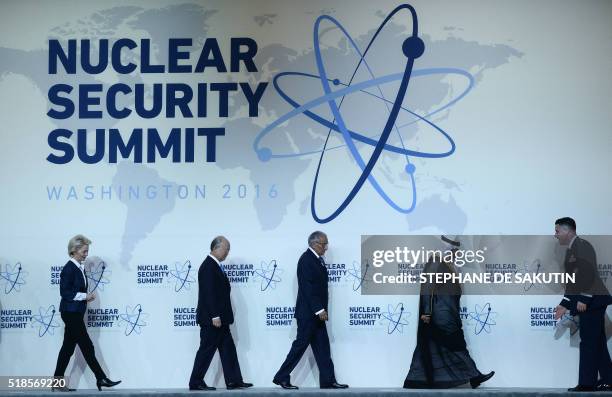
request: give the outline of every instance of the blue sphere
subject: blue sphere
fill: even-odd
[[[339,79],[334,79],[332,82],[333,84],[337,86],[337,85],[341,84],[340,83]]]
[[[260,161],[265,162],[269,161],[272,157],[272,152],[270,148],[259,148],[261,149],[257,150],[257,155]]]
[[[404,41],[402,48],[404,55],[409,58],[414,59],[418,58],[424,53],[425,47],[423,40],[416,36],[411,36]]]
[[[406,165],[405,170],[408,174],[413,174],[415,172],[416,168],[414,164],[410,163]]]

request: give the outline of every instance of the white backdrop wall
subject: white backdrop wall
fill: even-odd
[[[323,229],[331,240],[326,262],[338,265],[331,275],[329,329],[337,378],[354,386],[401,386],[415,346],[417,296],[361,296],[351,272],[359,267],[361,234],[552,234],[554,219],[570,215],[577,220],[579,234],[611,234],[610,187],[606,176],[612,165],[610,80],[612,3],[606,2],[414,2],[425,52],[417,61],[402,106],[427,118],[451,137],[457,150],[443,158],[407,157],[415,168],[413,181],[406,172],[407,158],[385,149],[372,172],[382,190],[407,211],[396,211],[367,182],[344,211],[330,223],[320,224],[313,219],[310,202],[314,177],[329,128],[299,112],[256,141],[266,127],[294,108],[272,87],[273,78],[284,71],[318,75],[312,32],[318,15],[330,15],[341,23],[362,52],[385,17],[400,3],[389,1],[233,1],[136,1],[72,2],[4,1],[0,7],[0,155],[1,282],[0,375],[52,375],[63,334],[57,281],[69,238],[80,232],[92,239],[90,270],[98,298],[89,307],[90,332],[100,361],[112,379],[123,379],[122,387],[186,387],[199,337],[191,312],[197,303],[196,272],[214,235],[223,234],[230,238],[232,250],[226,264],[233,274],[232,299],[237,322],[232,328],[245,380],[268,387],[296,332],[295,322],[288,322],[297,290],[295,267],[310,231]],[[560,297],[465,296],[462,301],[469,349],[482,372],[496,370],[491,386],[567,387],[577,382],[578,340],[549,326],[532,326],[531,309],[550,310]],[[247,103],[239,92],[229,94],[229,117],[218,117],[218,95],[209,92],[208,117],[141,117],[86,119],[75,115],[63,121],[47,116],[47,110],[62,108],[50,102],[47,92],[55,84],[72,84],[74,101],[80,84],[145,84],[149,107],[153,84],[184,83],[194,88],[202,82],[269,82],[255,116],[249,117]],[[205,38],[217,38],[228,66],[230,37],[247,37],[257,41],[256,72],[218,73],[210,67],[203,73],[116,74],[111,68],[101,73],[49,74],[49,40],[90,39],[95,50],[102,39],[151,39],[153,62],[163,64],[168,57],[168,38],[192,38],[190,65],[195,63]],[[225,135],[217,138],[216,162],[204,162],[204,138],[196,140],[196,159],[193,163],[158,157],[154,163],[136,163],[132,157],[109,163],[108,152],[97,164],[85,164],[77,158],[62,165],[49,162],[49,133],[59,127],[75,132],[69,143],[76,148],[76,129],[88,129],[88,153],[95,153],[94,128],[118,128],[126,141],[134,128],[156,128],[164,140],[174,128],[218,128],[225,128]],[[334,212],[362,173],[339,133],[332,132],[319,175],[315,204],[320,216]],[[378,140],[399,85],[398,79],[348,95],[340,110],[348,129]],[[389,22],[365,57],[376,77],[402,73],[407,62],[401,45],[412,32],[411,18],[405,11]],[[348,40],[328,21],[322,22],[319,47],[328,76],[347,85],[359,59]],[[402,110],[388,144],[424,152],[446,152],[450,142],[435,128]],[[319,78],[291,75],[278,81],[284,91],[300,105],[325,95]],[[317,368],[309,351],[291,379],[300,386],[317,386]],[[496,313],[495,324],[479,332],[468,314],[489,303]],[[78,352],[68,371],[82,389],[95,383]],[[384,315],[402,303],[406,309],[402,325],[390,329]],[[366,308],[382,314],[356,326],[350,312]],[[217,359],[205,379],[214,386],[224,384]],[[335,119],[326,102],[309,109],[330,122]],[[262,162],[258,156],[262,148],[287,156]],[[358,152],[368,160],[373,146],[354,141]],[[361,66],[351,85],[373,79]],[[123,60],[139,62],[140,48],[124,53]],[[127,95],[121,103],[133,109],[134,98]],[[268,324],[268,312],[276,312],[278,323]]]

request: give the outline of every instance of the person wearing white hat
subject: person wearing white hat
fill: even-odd
[[[460,314],[460,299],[462,291],[459,282],[422,284],[419,308],[419,321],[417,333],[417,344],[414,351],[409,372],[404,383],[404,388],[446,388],[455,387],[469,382],[472,388],[476,388],[494,375],[494,370],[487,374],[482,374],[477,368],[467,349]],[[429,259],[422,272],[429,273],[455,273],[454,255],[461,245],[457,236],[442,235],[441,239],[447,251],[451,251],[453,255],[433,255]],[[450,256],[451,262],[447,261]]]

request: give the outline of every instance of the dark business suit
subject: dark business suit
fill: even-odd
[[[567,251],[564,262],[565,272],[576,276],[575,283],[566,284],[565,296],[559,304],[568,309],[572,315],[579,315],[580,321],[580,336],[579,385],[588,386],[596,386],[599,372],[603,383],[612,384],[612,365],[608,351],[605,330],[605,314],[607,306],[612,303],[612,298],[600,277],[597,268],[596,254],[591,244],[586,240],[576,237],[571,246]],[[577,302],[587,304],[586,312],[577,312]]]
[[[229,327],[234,321],[230,297],[231,286],[227,277],[215,260],[208,256],[201,265],[198,272],[198,282],[199,288],[196,321],[200,326],[200,345],[196,355],[192,372],[189,383],[190,386],[197,386],[202,384],[207,370],[217,349],[218,349],[224,374],[226,385],[243,382],[234,342]],[[212,325],[212,320],[215,316],[220,318],[222,326],[218,328]]]
[[[88,334],[84,319],[87,304],[86,300],[78,301],[73,300],[79,292],[86,293],[88,285],[87,278],[81,271],[72,261],[68,261],[60,273],[60,292],[61,298],[59,310],[61,314],[62,319],[65,324],[65,329],[63,343],[58,356],[57,363],[54,376],[63,376],[77,344],[78,345],[88,365],[93,372],[98,380],[107,378],[96,358],[93,344]]]
[[[322,309],[328,310],[328,274],[324,261],[308,248],[301,256],[297,264],[298,292],[294,317],[297,321],[297,335],[286,358],[273,379],[277,382],[289,382],[291,373],[310,344],[319,369],[319,378],[320,386],[327,386],[336,382],[333,363],[331,359],[330,345],[325,323],[315,314]]]

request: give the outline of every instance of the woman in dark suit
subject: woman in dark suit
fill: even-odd
[[[65,326],[64,340],[58,356],[54,377],[63,377],[66,369],[77,345],[78,345],[88,365],[98,379],[96,383],[99,391],[103,387],[113,387],[122,381],[111,381],[105,374],[95,356],[94,346],[88,334],[84,320],[87,303],[95,299],[95,294],[87,292],[87,279],[83,263],[86,259],[91,241],[81,234],[70,239],[68,246],[69,260],[63,268],[60,275],[60,292],[61,298],[59,310]],[[66,391],[74,391],[66,387],[60,387],[53,390]]]

